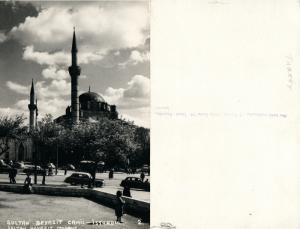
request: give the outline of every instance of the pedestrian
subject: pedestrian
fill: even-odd
[[[145,177],[145,175],[143,171],[140,176],[141,180],[144,181]]]
[[[9,181],[11,185],[13,182],[13,170],[11,167],[8,172],[9,174]]]
[[[65,166],[64,175],[67,175],[67,166]]]
[[[46,169],[47,168],[43,168],[43,175],[42,173],[43,176],[42,181],[42,185],[45,185]]]
[[[95,184],[95,180],[97,167],[95,164],[94,167],[93,167],[91,172],[92,180],[92,185],[94,188]]]
[[[130,188],[129,186],[125,186],[123,192],[123,196],[132,197],[131,195]]]
[[[27,176],[24,182],[24,184],[23,188],[24,192],[29,194],[32,193],[32,187],[31,178],[29,173],[27,173]]]
[[[109,172],[109,179],[113,179],[113,171],[112,168]]]
[[[16,183],[16,181],[17,169],[15,168],[13,168],[13,183]]]
[[[116,195],[115,206],[115,214],[117,218],[116,222],[123,223],[121,219],[121,218],[123,215],[123,209],[125,202],[122,197],[122,193],[121,191],[117,191]]]

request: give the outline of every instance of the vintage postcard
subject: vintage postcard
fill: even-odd
[[[89,228],[150,228],[150,37],[150,1],[0,1],[0,78],[1,82],[0,101],[0,228],[13,229],[66,229]]]

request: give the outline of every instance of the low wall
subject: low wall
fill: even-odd
[[[33,185],[34,194],[57,196],[82,197],[84,197],[93,201],[109,207],[114,208],[115,195],[101,191],[97,190],[90,189],[86,189],[74,187],[56,186],[44,185],[46,186],[40,185]],[[124,209],[125,213],[141,218],[143,221],[148,222],[150,221],[150,204],[146,202],[125,197],[123,197],[126,203]],[[23,185],[19,184],[0,184],[0,191],[14,192],[19,193],[23,193]]]

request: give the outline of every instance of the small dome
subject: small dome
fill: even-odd
[[[102,96],[101,96],[98,94],[94,92],[86,92],[82,94],[79,97],[79,102],[81,103],[85,103],[89,101],[92,102],[92,101],[97,102],[105,102],[105,101]]]

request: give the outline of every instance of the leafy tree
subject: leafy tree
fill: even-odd
[[[55,161],[56,159],[56,153],[55,155],[59,142],[59,136],[62,131],[63,131],[63,127],[53,122],[53,118],[51,114],[46,114],[39,124],[39,128],[32,133],[33,140],[38,152],[39,152],[42,162],[42,163],[46,163],[50,161]]]
[[[39,145],[39,151],[44,156],[42,160],[45,162],[52,161],[56,161],[56,153],[58,150],[58,161],[62,164],[72,163],[76,165],[82,160],[104,161],[107,167],[125,167],[127,159],[132,155],[137,154],[136,161],[143,160],[137,164],[144,163],[150,159],[145,159],[148,155],[143,155],[147,146],[147,142],[141,140],[136,136],[139,134],[138,127],[131,123],[120,120],[111,120],[104,117],[96,123],[82,122],[75,126],[71,127],[58,125],[52,121],[52,117],[48,115],[42,121],[39,129],[36,133],[36,140]],[[149,135],[145,134],[144,139]]]
[[[11,139],[15,139],[19,138],[27,132],[27,128],[23,125],[25,119],[23,115],[18,115],[14,117],[4,116],[0,116],[0,156],[6,153],[8,153],[10,147],[9,146],[9,142]]]

